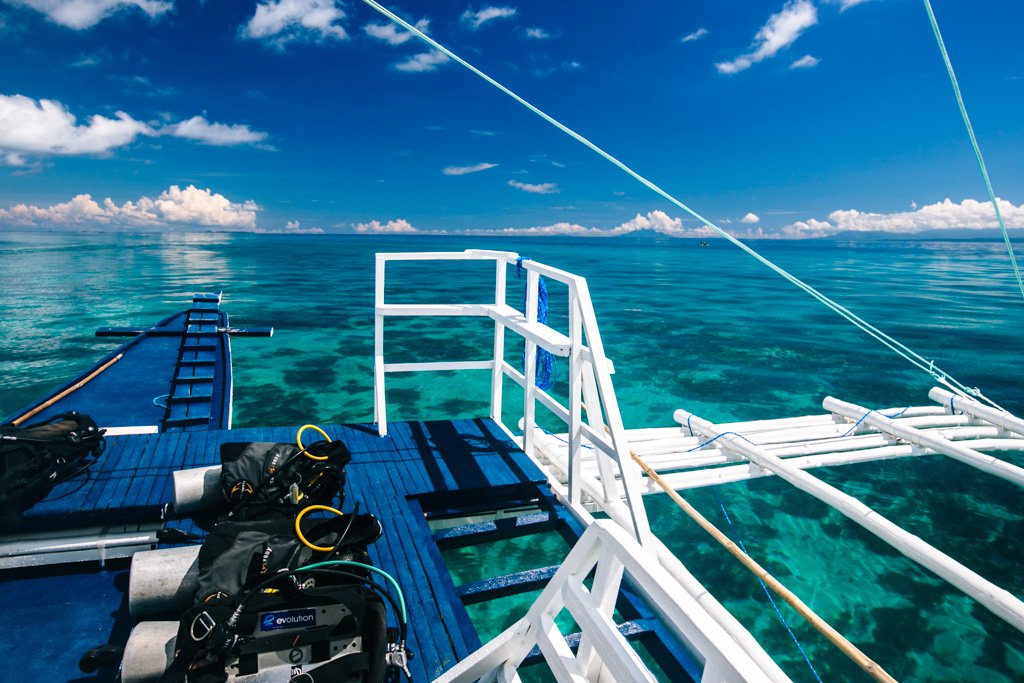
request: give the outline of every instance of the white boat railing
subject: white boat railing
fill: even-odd
[[[377,253],[376,259],[374,414],[380,435],[387,434],[386,374],[398,372],[456,370],[491,370],[490,416],[510,434],[514,433],[503,421],[503,378],[508,377],[524,389],[520,443],[525,452],[532,455],[537,431],[536,411],[538,403],[567,426],[568,460],[568,505],[581,506],[584,493],[611,517],[627,528],[641,544],[650,544],[652,537],[640,490],[641,472],[632,460],[611,377],[613,365],[606,357],[586,280],[580,276],[527,259],[511,252],[471,250],[462,252]],[[385,359],[385,319],[398,316],[435,316],[488,317],[494,321],[493,356],[485,360],[388,363]],[[493,300],[477,303],[410,304],[385,301],[386,263],[394,261],[492,261],[495,267]],[[538,296],[540,277],[563,284],[568,290],[568,330],[566,334],[538,321]],[[538,347],[568,360],[568,407],[536,385]],[[519,311],[506,303],[507,271],[510,266],[526,271],[526,311]],[[519,335],[525,343],[525,366],[522,373],[505,360],[506,331]],[[597,450],[598,477],[581,470],[583,451]]]
[[[777,681],[778,670],[764,671],[722,628],[689,593],[677,590],[675,582],[658,563],[645,562],[646,552],[619,526],[609,521],[596,521],[588,527],[525,616],[516,623],[436,679],[434,683],[510,682],[518,680],[517,669],[534,647],[538,647],[557,681],[653,681],[657,679],[619,630],[612,617],[616,599],[625,576],[651,604],[656,604],[702,666],[701,680],[705,683],[724,681]],[[566,609],[579,627],[581,638],[574,654],[554,620]],[[590,589],[583,582],[594,572]]]

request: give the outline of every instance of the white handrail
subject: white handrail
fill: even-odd
[[[624,577],[661,612],[703,666],[702,682],[711,683],[722,681],[769,681],[778,679],[777,667],[762,668],[687,591],[680,590],[675,580],[658,563],[644,562],[648,554],[619,526],[609,521],[596,521],[588,527],[525,616],[500,635],[435,679],[433,683],[464,683],[515,680],[515,670],[535,646],[539,648],[557,681],[640,681],[653,683],[657,679],[613,623],[612,612]],[[567,609],[580,628],[581,638],[577,653],[573,653],[555,624],[556,616]],[[582,583],[593,570],[594,578],[591,590]]]
[[[641,474],[629,455],[629,446],[611,380],[612,364],[605,355],[586,279],[509,252],[470,250],[460,252],[377,253],[376,258],[374,398],[374,416],[380,436],[387,434],[387,410],[385,380],[387,373],[429,370],[491,370],[490,417],[511,433],[502,420],[504,377],[509,377],[524,389],[522,447],[526,453],[533,454],[538,403],[567,425],[570,436],[569,471],[569,505],[580,505],[584,491],[596,495],[602,504],[618,503],[621,492],[625,491],[627,514],[619,519],[639,542],[646,544],[653,539],[642,499]],[[396,316],[490,317],[494,320],[493,357],[483,360],[385,363],[385,318]],[[385,299],[386,264],[390,261],[491,261],[495,262],[494,302],[426,304],[388,303]],[[565,285],[568,291],[569,334],[563,334],[538,321],[538,290],[541,276]],[[536,386],[538,347],[568,359],[569,407],[565,407]],[[600,447],[599,467],[602,475],[599,489],[583,486],[579,474],[583,438]],[[506,303],[507,267],[526,270],[526,310],[522,313]],[[526,364],[522,374],[504,361],[506,331],[524,339]]]

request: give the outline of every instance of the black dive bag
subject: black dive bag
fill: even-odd
[[[222,467],[221,482],[229,519],[256,519],[277,512],[293,515],[302,508],[317,504],[329,504],[339,495],[338,508],[344,502],[345,466],[351,461],[351,453],[342,441],[318,441],[301,450],[294,444],[262,442],[223,443],[220,451]]]
[[[99,430],[91,417],[75,412],[67,412],[46,420],[23,427],[17,427],[11,424],[0,426],[0,515],[4,521],[9,521],[41,500],[57,485],[74,477],[83,472],[100,457],[104,448],[103,430]]]

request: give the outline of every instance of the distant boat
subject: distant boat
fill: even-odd
[[[699,247],[709,247],[710,243],[709,242],[705,240],[701,240],[698,244]]]

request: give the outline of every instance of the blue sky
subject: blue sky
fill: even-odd
[[[206,0],[0,0],[0,229],[58,228],[363,232],[502,231],[514,233],[620,234],[644,227],[678,235],[701,236],[698,223],[462,68],[399,30],[358,0]],[[618,2],[399,2],[383,3],[498,80],[606,149],[722,227],[740,235],[820,236],[847,230],[912,232],[926,228],[994,226],[991,210],[920,0],[686,0],[634,4]],[[933,0],[1008,225],[1024,228],[1024,52],[1018,43],[1024,2]]]

